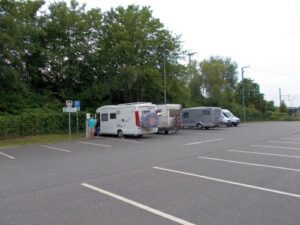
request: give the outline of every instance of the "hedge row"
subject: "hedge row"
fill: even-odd
[[[69,127],[68,118],[68,113],[58,112],[53,112],[38,110],[29,112],[25,112],[19,115],[6,115],[0,116],[0,137],[1,139],[13,137],[29,136],[34,135],[49,134],[64,133],[68,131],[68,125]],[[85,129],[85,113],[78,112],[78,118],[79,130],[82,131]],[[71,118],[72,132],[76,132],[76,113],[72,113]]]

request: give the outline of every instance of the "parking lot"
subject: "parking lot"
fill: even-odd
[[[98,137],[88,140],[75,141],[19,147],[0,148],[0,225],[135,225],[197,224],[214,225],[218,224],[239,225],[249,224],[264,225],[299,225],[300,213],[300,122],[262,122],[260,123],[245,123],[237,127],[219,128],[207,130],[185,129],[171,135],[159,134],[148,135],[141,138],[132,138]]]

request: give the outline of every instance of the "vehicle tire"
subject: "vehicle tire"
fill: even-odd
[[[165,132],[164,130],[165,134],[169,134],[169,130],[165,130]]]
[[[238,124],[232,124],[236,127]]]
[[[118,138],[122,138],[124,135],[122,130],[118,130],[117,133]]]
[[[205,127],[205,130],[208,130],[209,128],[210,127]]]
[[[197,129],[203,129],[203,126],[202,125],[198,123],[196,126]]]

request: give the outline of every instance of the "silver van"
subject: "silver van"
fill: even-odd
[[[233,113],[226,109],[222,109],[222,114],[231,120],[231,125],[236,126],[238,126],[240,122],[240,119],[233,114]]]

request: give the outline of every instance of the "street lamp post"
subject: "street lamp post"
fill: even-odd
[[[165,57],[165,43],[164,45],[164,56],[163,60],[164,58],[163,63],[164,77],[164,102],[166,105],[167,101],[167,97],[166,99],[167,95],[166,80],[166,65],[164,64],[166,64],[165,60],[166,62]]]
[[[249,66],[245,66],[241,68],[242,76],[242,96],[243,112],[243,121],[246,121],[246,117],[245,104],[245,94],[244,79],[244,70],[245,68],[249,68]]]

